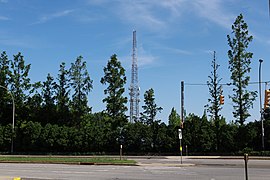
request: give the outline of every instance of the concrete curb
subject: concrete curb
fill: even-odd
[[[184,159],[244,159],[244,156],[183,156]],[[249,156],[249,160],[270,160],[270,157],[266,157],[254,156]],[[179,158],[179,156],[166,156],[167,159],[174,159]]]
[[[138,166],[147,166],[154,167],[152,166],[167,167],[186,167],[195,166],[195,164],[169,164],[155,163],[151,163],[147,164],[143,163],[137,163]]]

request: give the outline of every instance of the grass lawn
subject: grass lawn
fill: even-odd
[[[61,157],[57,156],[53,157],[55,156],[0,156],[0,163],[3,162],[8,162],[35,163],[60,163],[66,164],[64,163],[71,164],[109,164],[128,165],[135,165],[136,163],[136,161],[132,160],[122,159],[121,161],[119,157],[115,158],[109,157],[78,157],[70,156],[72,157],[65,156]]]

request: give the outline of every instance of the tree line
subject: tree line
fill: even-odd
[[[45,81],[32,83],[28,75],[32,65],[26,63],[23,56],[20,52],[10,59],[5,51],[2,51],[0,59],[0,151],[9,152],[11,141],[14,141],[14,151],[18,153],[117,153],[121,144],[123,145],[125,154],[145,154],[149,153],[166,154],[179,154],[179,146],[178,131],[180,124],[180,116],[173,107],[166,124],[155,116],[163,110],[155,102],[154,89],[146,90],[144,94],[144,103],[138,120],[134,123],[129,123],[126,113],[128,99],[124,96],[126,80],[125,71],[115,53],[111,56],[103,70],[105,75],[99,81],[105,87],[104,92],[106,96],[103,100],[107,107],[101,112],[93,113],[87,98],[93,87],[93,82],[87,68],[87,64],[80,55],[69,67],[62,61],[56,78],[48,74]],[[183,135],[184,152],[191,154],[227,153],[233,154],[245,151],[261,151],[261,121],[245,123],[246,118],[250,116],[248,112],[256,96],[256,92],[247,91],[252,53],[246,51],[253,36],[249,36],[246,24],[241,13],[232,26],[232,36],[228,35],[228,43],[230,48],[228,52],[229,62],[229,68],[232,73],[231,77],[234,94],[230,95],[234,109],[233,115],[236,120],[228,123],[220,114],[222,106],[219,102],[220,95],[222,95],[221,80],[218,73],[218,65],[214,54],[212,65],[213,70],[207,82],[210,96],[206,107],[207,111],[201,117],[191,113],[185,117]],[[265,149],[270,150],[270,133],[269,117],[266,117],[265,126]],[[16,106],[15,120],[15,129],[12,128],[12,110],[13,104],[12,97]],[[206,117],[209,112],[210,118]]]

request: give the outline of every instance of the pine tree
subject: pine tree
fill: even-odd
[[[55,89],[56,83],[54,82],[54,78],[49,74],[48,74],[45,82],[43,82],[42,87],[42,91],[41,91],[43,102],[42,109],[42,113],[40,118],[42,119],[41,122],[45,124],[50,123],[54,124],[56,119],[55,120],[56,114],[56,107],[55,103],[56,95],[55,96],[56,91]]]
[[[56,85],[56,102],[58,117],[58,123],[70,124],[70,110],[69,105],[70,101],[69,96],[70,92],[69,85],[69,81],[68,77],[69,75],[69,71],[67,70],[64,62],[62,62],[60,66],[60,68],[57,80],[58,80],[58,83]]]
[[[180,115],[176,112],[175,108],[172,108],[171,112],[169,116],[169,119],[168,124],[171,126],[175,127],[179,127],[180,125]]]
[[[24,58],[20,52],[16,55],[14,55],[14,59],[11,63],[11,75],[10,79],[11,87],[11,91],[13,92],[16,105],[17,106],[19,107],[23,105],[23,104],[27,99],[29,94],[25,94],[26,92],[30,90],[31,86],[30,82],[30,78],[28,76],[30,69],[31,65],[30,64],[26,65],[25,64]]]
[[[119,62],[115,53],[108,62],[106,67],[104,67],[104,77],[102,77],[100,82],[105,85],[108,84],[108,86],[104,91],[105,95],[107,95],[107,97],[103,99],[103,102],[106,103],[106,112],[112,119],[113,128],[118,128],[116,127],[122,126],[127,122],[127,118],[125,114],[127,110],[127,106],[126,105],[127,101],[127,97],[124,97],[123,94],[125,90],[124,86],[126,83],[125,69],[122,66],[120,60]]]
[[[72,108],[74,116],[73,118],[75,122],[73,123],[78,123],[82,116],[90,112],[91,108],[88,107],[88,101],[87,96],[88,94],[91,90],[93,86],[92,87],[92,82],[93,82],[90,78],[90,76],[87,70],[86,63],[85,61],[82,61],[83,57],[79,56],[74,63],[71,64],[70,73],[70,85],[73,89],[74,90],[74,94],[72,96]]]
[[[231,72],[231,77],[232,83],[234,87],[233,90],[234,94],[229,97],[232,99],[234,110],[233,115],[238,123],[242,126],[246,120],[250,115],[248,111],[253,105],[253,101],[255,100],[256,96],[256,92],[251,91],[247,90],[248,85],[251,77],[246,74],[250,73],[251,67],[250,67],[252,56],[253,58],[253,53],[247,51],[250,42],[252,41],[253,37],[249,35],[248,27],[243,18],[241,13],[236,19],[232,27],[232,32],[233,36],[231,37],[227,34],[228,43],[230,50],[228,51],[229,63],[229,69]]]
[[[215,128],[215,132],[216,142],[215,141],[216,146],[216,150],[218,151],[220,146],[220,134],[219,136],[220,130],[220,116],[219,112],[220,112],[222,108],[220,102],[219,104],[219,99],[222,94],[222,87],[220,83],[220,82],[222,79],[223,78],[219,78],[218,71],[219,66],[216,61],[216,53],[214,50],[214,56],[213,58],[211,68],[212,66],[212,71],[210,76],[208,76],[209,80],[208,79],[207,83],[209,90],[210,98],[208,99],[208,103],[210,103],[206,105],[207,109],[207,110],[210,114],[213,120]]]
[[[156,103],[155,102],[154,90],[151,88],[145,92],[144,97],[144,104],[146,104],[142,106],[143,110],[145,110],[141,113],[141,117],[140,119],[144,124],[151,125],[156,121],[157,121],[156,118],[157,113],[162,111],[163,109],[162,107],[158,107]]]
[[[4,50],[1,54],[0,59],[0,100],[0,114],[1,124],[11,123],[11,116],[8,115],[13,113],[8,113],[12,111],[12,99],[8,91],[7,92],[9,82],[10,68],[10,61],[8,58],[8,56]]]
[[[11,65],[10,82],[11,92],[13,93],[16,109],[16,122],[20,123],[21,121],[26,120],[29,118],[29,108],[27,105],[27,101],[30,96],[30,90],[32,86],[30,82],[30,78],[28,76],[30,69],[31,65],[29,64],[25,64],[24,56],[19,52],[18,54],[14,55],[14,58],[12,62],[11,60]]]

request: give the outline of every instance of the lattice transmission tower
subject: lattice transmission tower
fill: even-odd
[[[130,122],[133,123],[137,120],[139,119],[139,106],[140,98],[139,100],[140,90],[138,82],[138,72],[137,53],[137,48],[136,35],[136,31],[133,31],[133,40],[132,59],[132,67],[131,80],[131,84],[129,89],[130,91],[129,96],[130,94]]]

